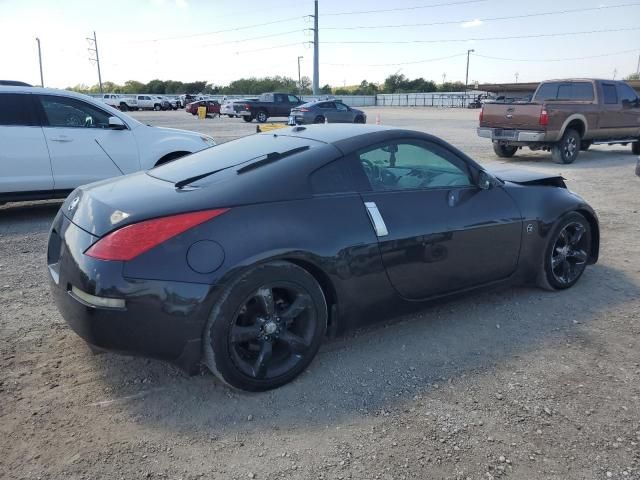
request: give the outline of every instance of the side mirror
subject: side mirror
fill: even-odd
[[[492,188],[493,184],[494,184],[493,177],[485,171],[483,170],[479,172],[477,185],[480,189],[484,190],[488,190]]]
[[[114,116],[110,116],[108,120],[108,125],[109,129],[118,130],[123,130],[127,128],[123,121],[119,118]]]

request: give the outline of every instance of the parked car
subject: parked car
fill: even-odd
[[[207,108],[207,116],[211,115],[212,116],[219,115],[220,111],[220,103],[216,100],[202,100],[198,101],[192,102],[185,107],[185,111],[194,115],[198,115],[198,108],[202,106]]]
[[[101,94],[101,95],[94,97],[100,100],[106,104],[114,108],[119,108],[121,99],[120,95],[116,94]]]
[[[163,111],[171,110],[173,109],[173,105],[171,103],[166,97],[162,96],[154,96],[153,98],[159,102],[160,102],[160,109]]]
[[[69,91],[28,87],[0,87],[0,180],[0,202],[64,197],[73,189],[84,184],[145,169],[215,145],[213,138],[198,133],[147,126],[96,99]]]
[[[239,117],[238,113],[237,113],[235,108],[235,104],[243,104],[249,101],[249,102],[253,101],[254,102],[258,100],[257,97],[250,98],[238,99],[225,99],[222,103],[220,109],[220,116],[225,115],[231,118],[235,118]]]
[[[339,101],[317,101],[306,103],[292,109],[289,118],[289,124],[300,124],[325,123],[325,121],[329,123],[366,123],[366,114],[361,110],[350,107]]]
[[[17,86],[30,87],[33,86],[25,82],[12,80],[0,80],[0,86]]]
[[[551,151],[554,161],[566,164],[574,162],[581,150],[586,150],[593,144],[632,144],[633,154],[640,154],[640,100],[636,92],[629,85],[621,81],[580,79],[542,81],[530,102],[520,102],[507,105],[496,103],[485,103],[480,114],[480,125],[477,131],[479,136],[491,139],[495,153],[500,157],[512,157],[518,149],[527,146],[531,149]]]
[[[267,121],[269,117],[289,117],[292,108],[299,106],[303,103],[297,96],[285,93],[265,93],[260,96],[257,101],[251,101],[247,100],[246,102],[234,104],[234,109],[238,115],[243,117],[246,122],[250,122],[255,118],[258,122],[263,123]]]
[[[76,189],[63,204],[50,229],[47,260],[55,303],[73,330],[94,347],[167,359],[194,373],[202,360],[224,383],[243,390],[266,390],[290,382],[310,364],[325,336],[422,305],[426,301],[490,285],[535,284],[550,290],[565,290],[577,282],[587,266],[598,260],[600,232],[595,212],[581,197],[567,189],[561,176],[521,170],[490,172],[448,143],[426,133],[369,125],[329,125],[287,128],[272,132],[247,136],[154,169]]]

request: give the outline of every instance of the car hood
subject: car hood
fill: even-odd
[[[497,168],[493,169],[489,168],[487,171],[500,180],[523,185],[542,185],[566,187],[564,183],[564,178],[560,175],[549,174],[518,168]]]

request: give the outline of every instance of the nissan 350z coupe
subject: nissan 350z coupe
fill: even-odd
[[[55,301],[67,322],[91,347],[170,360],[191,373],[203,362],[223,381],[236,388],[257,391],[278,387],[292,380],[310,364],[325,337],[373,320],[408,311],[425,301],[496,284],[536,284],[546,289],[562,290],[575,285],[587,266],[598,261],[599,227],[595,212],[583,199],[566,188],[562,177],[522,171],[487,171],[462,152],[434,136],[413,131],[363,125],[320,125],[285,129],[232,141],[150,170],[77,188],[62,205],[50,230],[47,259]]]

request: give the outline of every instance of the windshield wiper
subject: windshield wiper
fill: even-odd
[[[262,156],[265,158],[249,164],[238,169],[236,173],[242,173],[272,162],[309,149],[309,146],[303,146],[283,152],[272,152]],[[227,169],[232,168],[238,165],[238,164],[226,167],[187,178],[179,181],[174,184],[175,189],[181,189],[187,185]],[[249,162],[261,157],[256,157],[241,163],[240,164]]]
[[[239,174],[252,170],[259,167],[273,162],[292,155],[308,150],[310,146],[302,146],[283,152],[273,152],[266,155],[263,159],[253,162],[238,169],[237,172]]]

